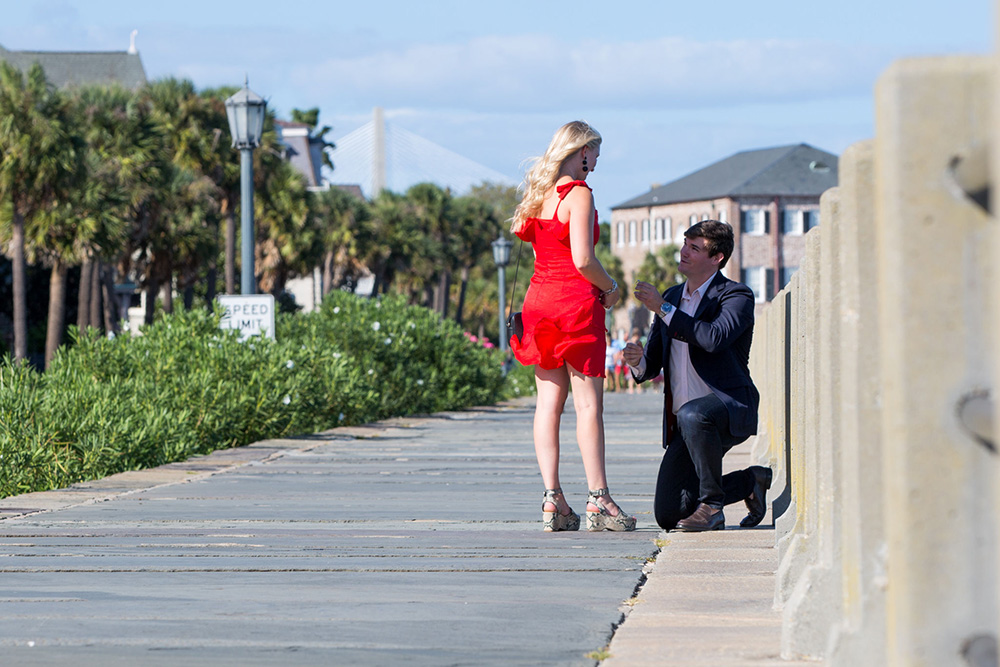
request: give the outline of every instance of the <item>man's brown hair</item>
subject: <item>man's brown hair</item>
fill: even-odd
[[[689,227],[684,233],[685,239],[704,238],[706,242],[706,249],[710,258],[722,252],[723,258],[719,266],[720,269],[725,267],[734,250],[734,236],[732,228],[729,224],[715,220],[703,220]]]

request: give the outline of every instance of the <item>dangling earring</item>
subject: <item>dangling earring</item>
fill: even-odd
[[[582,168],[584,172],[588,172],[589,170],[586,156],[583,156]]]

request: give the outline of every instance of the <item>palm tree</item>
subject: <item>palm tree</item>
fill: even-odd
[[[416,276],[422,280],[426,306],[434,309],[443,317],[447,317],[452,272],[457,263],[456,252],[456,222],[450,192],[432,183],[419,183],[410,187],[405,195],[414,217],[426,240],[425,249],[422,254],[413,258],[413,266]]]
[[[319,263],[322,253],[321,236],[314,217],[309,214],[305,179],[291,164],[281,159],[269,160],[265,154],[260,184],[255,190],[255,198],[260,200],[255,206],[257,246],[255,263],[262,291],[278,295],[284,291],[288,278],[306,274]]]
[[[334,143],[327,140],[326,135],[333,129],[329,126],[318,127],[319,111],[318,106],[307,110],[302,110],[294,108],[291,111],[291,118],[293,122],[305,124],[313,128],[310,133],[309,140],[310,147],[318,150],[323,165],[333,170],[334,166],[329,153],[336,147]]]
[[[394,282],[397,275],[407,275],[410,271],[414,258],[421,257],[425,249],[425,236],[410,208],[405,197],[384,189],[376,197],[371,206],[372,242],[361,254],[366,264],[375,276],[373,295],[387,292]]]
[[[210,176],[220,159],[219,143],[221,138],[211,104],[197,94],[191,81],[168,78],[150,83],[141,94],[142,103],[148,105],[161,140],[160,162],[164,168],[157,200],[146,207],[134,242],[137,256],[140,281],[147,293],[146,323],[152,322],[156,298],[162,286],[163,307],[167,313],[173,310],[173,281],[176,274],[180,274],[179,284],[183,288],[190,286],[198,269],[216,255],[221,194],[215,181]]]
[[[369,207],[364,200],[351,193],[335,187],[312,194],[310,208],[320,231],[323,250],[323,292],[324,296],[332,290],[340,287],[348,280],[354,282],[365,269],[362,259],[363,251],[370,243],[372,238]]]
[[[26,286],[26,225],[43,226],[51,219],[51,209],[64,199],[79,171],[77,147],[67,130],[66,121],[67,113],[65,99],[48,82],[40,65],[32,65],[26,76],[7,62],[0,64],[0,222],[3,226],[2,235],[9,242],[9,253],[12,259],[14,296],[14,358],[19,361],[27,356]]]
[[[501,234],[501,225],[495,214],[495,210],[487,201],[471,195],[455,199],[454,206],[457,222],[457,237],[456,251],[460,273],[460,284],[458,302],[456,307],[455,322],[462,324],[464,313],[466,295],[472,270],[484,256],[492,257],[491,243]]]
[[[236,294],[236,222],[235,213],[240,200],[240,167],[237,155],[231,145],[231,139],[224,101],[238,91],[238,87],[222,87],[202,91],[201,96],[206,103],[205,111],[209,116],[206,120],[206,126],[214,128],[212,145],[215,161],[208,174],[220,189],[219,211],[225,224],[224,261],[225,294]],[[209,294],[214,294],[214,261],[209,268]]]
[[[77,189],[71,207],[74,218],[80,226],[77,234],[78,256],[82,263],[78,308],[78,326],[82,329],[88,326],[100,326],[101,289],[108,293],[109,269],[104,269],[104,263],[117,261],[125,249],[129,231],[129,221],[135,218],[136,211],[152,194],[158,167],[156,163],[157,140],[147,110],[139,103],[136,94],[117,86],[88,86],[74,90],[73,98],[75,122],[83,136],[86,185]],[[115,317],[113,294],[105,293],[105,325],[114,331],[121,316]]]

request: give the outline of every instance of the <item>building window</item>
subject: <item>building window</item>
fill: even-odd
[[[618,222],[616,228],[616,233],[617,245],[622,248],[625,244],[625,222]]]
[[[642,242],[647,245],[649,245],[650,239],[650,223],[649,219],[644,219],[642,222]]]
[[[698,218],[696,214],[692,214],[689,218],[689,226],[692,226],[698,223]]]
[[[809,231],[820,224],[820,212],[817,208],[812,210],[804,211],[805,221],[805,231]]]
[[[743,269],[743,281],[753,292],[755,297],[755,301],[759,303],[767,300],[767,271],[766,267],[758,266],[756,267],[747,267]]]
[[[805,212],[800,210],[793,210],[785,209],[782,213],[782,233],[786,235],[800,235],[804,233],[804,229],[803,220]]]
[[[708,220],[711,218],[710,217],[709,213],[702,213],[701,218],[702,221]]]
[[[742,212],[742,224],[744,233],[752,235],[762,235],[767,233],[768,213],[767,209],[751,209]]]
[[[722,207],[724,208],[719,209],[719,222],[723,222],[728,224],[728,212],[727,207]]]
[[[782,267],[781,272],[781,282],[782,288],[788,285],[792,277],[798,269],[798,267]]]
[[[637,224],[634,220],[629,222],[628,242],[630,246],[635,246],[637,243]]]
[[[661,219],[662,230],[660,239],[665,243],[669,241],[671,232],[671,226],[672,220],[669,216],[665,219]]]

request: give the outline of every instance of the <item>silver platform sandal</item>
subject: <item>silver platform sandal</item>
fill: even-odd
[[[589,490],[588,503],[598,507],[600,511],[587,511],[587,531],[596,532],[605,530],[626,532],[635,530],[636,524],[636,518],[627,514],[615,503],[619,511],[618,515],[611,515],[607,509],[596,501],[599,497],[609,495],[609,489],[607,487],[596,490]]]
[[[575,531],[579,529],[580,525],[580,517],[571,509],[568,515],[561,515],[558,510],[558,505],[555,500],[557,496],[562,494],[561,487],[556,489],[545,489],[543,496],[543,532],[571,531]],[[556,507],[556,511],[545,511],[545,502],[551,503]]]

